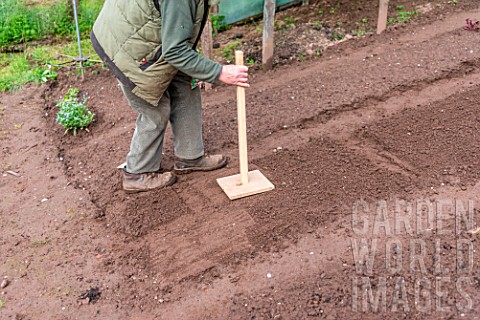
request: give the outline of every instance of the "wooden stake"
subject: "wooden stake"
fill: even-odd
[[[379,0],[379,14],[377,28],[377,34],[381,34],[386,28],[387,26],[387,22],[388,8],[389,0]]]
[[[247,144],[246,121],[245,92],[245,88],[237,86],[237,110],[238,128],[239,150],[240,168],[241,184],[248,184],[248,167]],[[244,61],[243,52],[236,50],[235,55],[236,65],[239,66],[244,65]]]
[[[237,109],[239,145],[240,174],[217,179],[217,182],[230,199],[233,200],[253,195],[272,190],[276,187],[258,170],[248,172],[247,135],[245,97],[245,89],[241,87],[237,87]],[[236,65],[243,65],[243,51],[235,51]]]
[[[267,71],[272,69],[273,65],[274,43],[274,28],[275,8],[276,4],[275,0],[265,0],[264,6],[263,27],[263,45],[262,60],[263,70]]]

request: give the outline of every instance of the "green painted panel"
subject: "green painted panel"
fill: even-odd
[[[264,0],[221,0],[219,7],[219,16],[225,16],[225,22],[231,24],[263,13]],[[277,6],[285,5],[292,2],[296,2],[296,0],[277,0],[276,2]]]

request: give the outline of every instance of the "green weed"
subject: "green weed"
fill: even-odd
[[[211,18],[211,19],[213,30],[215,30],[218,32],[220,32],[225,31],[230,29],[230,25],[223,20],[225,20],[225,16],[212,15]]]
[[[295,23],[295,17],[293,16],[289,16],[291,17],[286,17],[283,19],[285,23],[285,28],[287,29],[294,28],[296,26]]]
[[[402,12],[398,12],[396,16],[396,19],[398,23],[408,23],[416,14],[417,16],[417,11],[400,11]]]
[[[367,18],[363,18],[360,22],[356,22],[355,25],[358,27],[354,30],[352,30],[352,34],[357,36],[360,37],[365,35],[367,31],[368,27],[368,20]]]
[[[235,50],[239,49],[241,45],[241,42],[238,40],[231,42],[222,49],[222,58],[226,60],[226,61],[230,63],[233,62],[234,58],[234,54]]]
[[[331,39],[333,41],[337,41],[342,40],[346,37],[345,36],[342,32],[336,31],[335,30],[332,34]]]

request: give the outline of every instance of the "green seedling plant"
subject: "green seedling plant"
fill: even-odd
[[[286,17],[284,18],[285,26],[286,29],[294,28],[296,26],[295,23],[295,17],[293,16],[289,16],[291,17]]]
[[[417,16],[417,11],[402,11],[397,13],[397,22],[402,23],[408,23],[416,14]]]
[[[299,53],[298,56],[298,61],[303,62],[307,60],[307,56],[305,54],[301,53]]]
[[[230,28],[229,24],[225,22],[225,16],[213,15],[212,14],[211,19],[213,30],[215,30],[218,32],[229,30]]]
[[[345,37],[345,36],[342,32],[338,31],[333,31],[331,38],[332,41],[339,41],[344,39]]]
[[[80,101],[78,97],[79,90],[76,88],[70,88],[63,98],[57,101],[57,107],[60,109],[57,113],[57,117],[56,122],[62,125],[65,129],[64,134],[67,134],[71,129],[75,137],[78,130],[84,129],[88,131],[87,127],[94,121],[94,114],[87,107],[87,100],[85,97]]]
[[[419,13],[415,10],[411,11],[402,11],[406,8],[404,7],[406,6],[400,5],[396,7],[396,11],[400,11],[396,13],[395,17],[389,18],[387,21],[387,25],[390,25],[396,23],[402,23],[402,24],[410,22],[412,18],[413,18]]]
[[[360,22],[356,22],[357,29],[352,31],[353,34],[359,37],[363,36],[366,34],[368,26],[368,20],[367,18],[363,18]]]
[[[239,49],[241,45],[241,42],[238,40],[234,40],[223,48],[222,51],[222,58],[226,60],[229,64],[230,63],[234,61],[234,54],[235,50]]]

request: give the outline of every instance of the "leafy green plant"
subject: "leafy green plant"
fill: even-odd
[[[408,23],[416,14],[417,16],[417,11],[402,11],[397,13],[396,18],[397,22],[402,23]]]
[[[368,25],[368,20],[367,18],[363,18],[360,22],[357,22],[354,24],[358,27],[354,30],[352,30],[352,34],[357,36],[359,37],[363,36],[367,33]]]
[[[303,62],[307,60],[307,56],[303,53],[299,53],[298,56],[298,61]]]
[[[86,129],[94,120],[94,114],[87,107],[87,99],[83,98],[80,102],[78,95],[79,90],[76,88],[70,88],[63,98],[63,99],[57,101],[57,107],[60,109],[57,113],[57,117],[56,122],[60,123],[65,129],[65,135],[69,130],[73,130],[73,134],[76,135],[78,129]]]
[[[234,54],[235,50],[239,49],[241,42],[238,40],[234,40],[236,41],[233,41],[227,45],[222,49],[222,58],[226,60],[229,63],[233,62],[234,58]]]
[[[211,19],[213,29],[219,32],[225,31],[230,29],[230,25],[229,24],[225,22],[225,16],[213,15],[212,14]]]
[[[49,81],[49,80],[53,80],[57,78],[58,74],[52,70],[51,66],[49,66],[45,69],[38,67],[34,69],[35,73],[35,77],[34,81],[38,83],[39,82],[45,83]]]
[[[332,41],[337,41],[342,40],[346,37],[345,36],[342,32],[336,31],[333,32],[331,37]]]
[[[285,23],[285,28],[287,29],[294,28],[296,26],[295,23],[295,17],[293,16],[289,16],[291,17],[286,17],[283,19]]]

